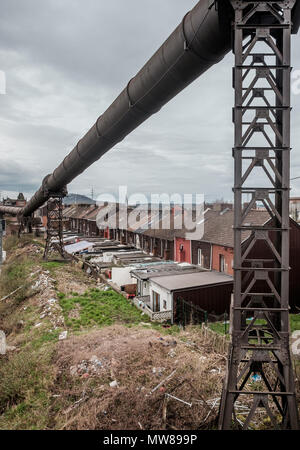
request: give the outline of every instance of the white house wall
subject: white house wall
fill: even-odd
[[[172,310],[172,294],[168,291],[150,280],[149,283],[149,290],[152,309],[154,307],[153,302],[153,291],[154,291],[160,295],[160,311],[164,311],[165,310],[169,311]],[[163,308],[163,303],[165,299],[167,303],[167,308]]]
[[[142,296],[146,296],[150,295],[150,292],[149,281],[141,281],[141,290]]]
[[[129,284],[136,284],[136,279],[131,277],[130,271],[132,271],[132,267],[125,267],[121,268],[113,267],[111,272],[112,274],[111,278],[113,283],[120,287],[121,286]]]

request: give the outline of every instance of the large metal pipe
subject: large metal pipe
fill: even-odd
[[[207,70],[222,59],[231,50],[231,28],[232,10],[229,0],[200,0],[194,8],[185,16],[180,24],[160,48],[130,82],[108,109],[98,119],[95,124],[79,142],[52,174],[48,175],[44,180],[42,185],[22,211],[24,216],[29,216],[49,198],[50,193],[59,191],[147,119]],[[299,19],[299,6],[300,0],[298,0],[297,18]]]
[[[297,1],[293,9],[293,33],[296,34],[298,33],[300,26],[300,1],[298,0]]]
[[[8,206],[0,205],[0,214],[6,214],[14,216],[20,215],[18,214],[22,213],[22,208],[20,207],[12,207]]]
[[[108,109],[98,119],[95,124],[51,175],[47,176],[41,187],[31,199],[24,209],[23,215],[29,215],[47,200],[47,191],[58,191],[71,181],[116,144],[121,141],[132,131],[152,115],[210,67],[220,61],[231,48],[229,5],[224,2],[217,12],[215,1],[210,0],[201,0],[184,18],[180,24],[160,48],[130,82]]]

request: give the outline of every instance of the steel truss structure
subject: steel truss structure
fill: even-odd
[[[64,250],[63,239],[63,217],[62,212],[63,208],[62,201],[66,194],[66,191],[62,191],[64,192],[52,193],[47,203],[47,217],[46,244],[44,253],[43,258],[47,260],[50,254],[56,251],[62,256],[62,258],[66,259],[66,254]]]
[[[257,417],[267,416],[272,428],[279,429],[298,429],[299,425],[292,365],[289,346],[289,207],[290,134],[291,10],[296,0],[278,1],[239,1],[231,0],[235,12],[234,33],[234,45],[235,61],[234,74],[235,106],[233,110],[233,119],[235,127],[235,145],[233,150],[235,178],[234,185],[234,206],[235,210],[234,229],[234,291],[231,324],[231,342],[219,416],[219,429],[239,428],[249,429]],[[250,211],[262,205],[271,217],[263,228],[248,218]],[[236,401],[248,403],[249,411],[246,415],[237,417],[234,406]],[[268,249],[271,258],[255,257],[263,247]],[[261,187],[251,187],[253,179],[260,180]],[[250,238],[243,242],[249,232]]]

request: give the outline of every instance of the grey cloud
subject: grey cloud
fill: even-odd
[[[0,180],[0,189],[17,190],[21,183],[24,190],[31,194],[38,188],[43,177],[55,168],[100,115],[105,110],[133,76],[164,41],[189,9],[196,4],[197,0],[112,0],[108,2],[104,0],[43,0],[5,0],[2,4],[0,23],[0,55],[7,78],[7,96],[0,96],[1,144],[0,163],[3,168]],[[232,198],[233,166],[231,151],[233,143],[233,126],[231,120],[233,97],[231,78],[232,55],[228,55],[216,68],[208,72],[181,93],[160,111],[70,184],[69,192],[76,191],[89,195],[92,187],[96,193],[117,191],[118,184],[127,184],[130,192],[190,192],[205,193],[209,200],[217,197]],[[294,109],[293,114],[292,140],[294,147],[291,172],[293,176],[300,176],[299,128],[300,96],[292,96]],[[300,69],[299,36],[294,38],[293,51],[293,66]],[[294,182],[292,194],[300,194],[300,182]]]

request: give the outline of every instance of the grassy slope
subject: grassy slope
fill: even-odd
[[[121,296],[113,291],[100,291],[93,282],[89,281],[88,288],[82,293],[73,292],[68,286],[58,289],[58,283],[67,269],[70,277],[84,284],[87,279],[83,272],[75,267],[57,262],[42,262],[42,250],[38,253],[41,243],[25,238],[19,243],[13,238],[6,241],[6,249],[13,257],[9,258],[3,268],[0,278],[0,292],[2,297],[23,284],[26,286],[8,301],[0,304],[0,328],[6,332],[10,345],[16,345],[18,350],[1,357],[0,372],[1,385],[0,396],[0,429],[52,429],[59,428],[63,422],[61,410],[72,406],[81,394],[83,381],[71,379],[57,373],[57,368],[53,363],[56,353],[59,334],[64,330],[68,330],[68,336],[86,337],[92,331],[115,324],[120,324],[134,328],[142,322],[150,324],[144,326],[145,329],[153,329],[162,334],[177,334],[179,330],[177,326],[166,329],[159,324],[149,323],[149,317],[144,315]],[[59,301],[66,326],[53,329],[48,319],[40,319],[40,308],[36,301],[28,281],[30,274],[39,268],[49,271],[54,281],[55,294]],[[210,324],[212,329],[220,334],[224,334],[224,323]],[[291,320],[292,331],[299,328],[299,315],[292,315]],[[70,390],[70,394],[64,394],[62,399],[56,397],[59,382],[60,389]],[[23,320],[23,324],[19,330],[17,324]],[[42,322],[41,326],[36,329],[37,322]],[[102,388],[95,384],[94,389]],[[74,395],[78,390],[79,396]]]
[[[129,325],[139,324],[142,320],[145,322],[149,322],[148,316],[141,318],[141,312],[125,300],[125,298],[112,290],[103,292],[96,288],[88,290],[82,296],[75,293],[67,295],[59,292],[60,302],[67,327],[77,331],[90,326],[97,325],[100,327],[113,324],[119,322]],[[69,313],[78,310],[78,316],[69,318]]]
[[[52,365],[53,358],[59,335],[63,330],[68,330],[69,336],[73,334],[88,334],[90,330],[104,327],[117,323],[130,327],[138,325],[142,322],[149,323],[148,315],[144,315],[120,295],[111,290],[101,292],[95,285],[82,294],[70,291],[60,292],[55,288],[65,322],[65,327],[52,328],[47,318],[40,320],[40,307],[34,302],[30,303],[33,296],[31,288],[32,282],[29,275],[38,269],[42,269],[50,272],[50,276],[55,280],[59,279],[65,269],[65,265],[58,262],[42,262],[42,250],[36,254],[36,248],[40,247],[41,243],[28,238],[19,241],[13,237],[6,240],[5,247],[8,253],[8,261],[4,264],[0,278],[0,292],[2,298],[24,283],[25,287],[7,301],[0,304],[0,329],[3,329],[8,337],[8,344],[17,345],[17,350],[1,357],[0,372],[1,385],[0,396],[0,429],[35,429],[56,428],[52,418],[56,415],[53,395],[57,375]],[[170,329],[165,329],[159,324],[151,324],[151,327],[165,334],[173,334],[179,330],[176,326]],[[72,273],[74,278],[80,281],[86,278],[78,268],[68,265],[68,271]],[[34,244],[34,251],[27,255],[27,249]],[[25,324],[19,330],[16,325],[21,321]],[[36,328],[37,322],[42,322],[41,326]],[[71,405],[74,399],[69,399]]]

